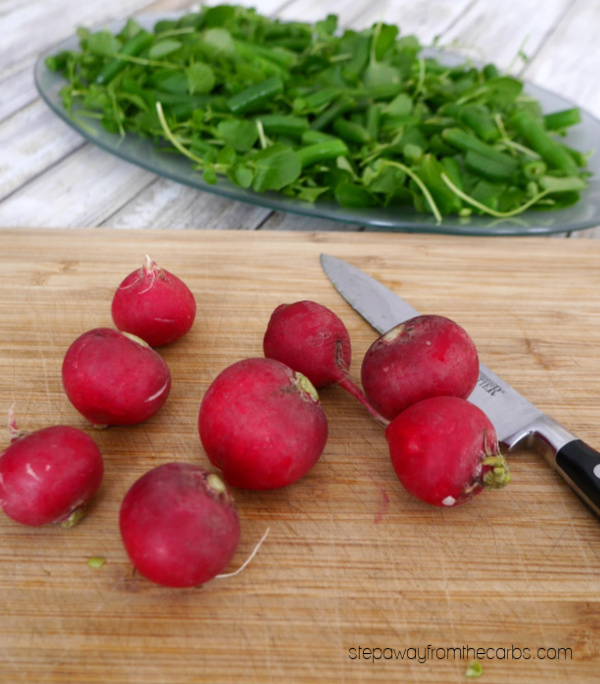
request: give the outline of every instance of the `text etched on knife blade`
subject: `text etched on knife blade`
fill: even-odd
[[[479,385],[484,391],[492,396],[494,396],[499,393],[503,393],[504,391],[502,387],[482,372],[480,372],[478,382]]]

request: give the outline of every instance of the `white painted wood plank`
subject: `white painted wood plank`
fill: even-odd
[[[265,16],[272,17],[277,17],[281,16],[281,8],[287,5],[291,0],[237,0],[227,3],[219,2],[219,0],[208,0],[199,4],[209,6],[213,6],[221,4],[232,4],[254,9],[259,13]]]
[[[261,230],[292,231],[302,231],[327,232],[331,231],[344,232],[353,232],[361,229],[359,226],[347,223],[311,217],[304,215],[280,212],[274,212],[269,218],[261,227]]]
[[[151,173],[122,161],[95,147],[87,146],[56,165],[50,179],[36,178],[24,189],[14,194],[9,201],[0,204],[0,226],[87,227],[99,226],[120,229],[153,228],[166,229],[255,229],[271,214],[268,209],[203,192],[163,178],[157,178]],[[38,221],[41,213],[45,221]]]
[[[564,21],[565,15],[576,11],[576,3],[571,0],[505,0],[496,3],[480,0],[471,5],[468,9],[441,37],[441,42],[445,47],[482,62],[492,61],[501,69],[517,75],[534,76],[534,71],[519,56],[520,50],[530,59],[532,68],[536,63],[544,63],[551,71],[560,61],[557,52],[570,49],[556,32]],[[539,51],[547,42],[554,47],[539,54]],[[583,0],[588,8],[595,3]],[[591,34],[589,27],[582,35]]]
[[[0,87],[3,95],[0,101],[0,127],[3,121],[26,107],[39,97],[34,84],[32,69],[32,62],[19,70],[13,72],[0,82]]]
[[[540,49],[536,57],[524,70],[524,75],[541,86],[558,93],[600,118],[600,48],[597,35],[600,31],[600,2],[579,1],[567,3],[568,10],[547,41]]]
[[[0,122],[33,100],[37,95],[31,76],[34,64],[38,56],[61,41],[73,35],[79,27],[95,27],[132,14],[159,11],[179,10],[189,4],[184,0],[161,0],[151,3],[146,0],[107,0],[101,3],[83,3],[72,0],[54,0],[47,2],[32,0],[28,2],[10,3],[10,11],[3,6],[0,15],[0,25],[7,34],[0,43]]]
[[[380,21],[399,26],[401,35],[416,35],[423,45],[431,45],[437,36],[447,30],[466,10],[474,0],[427,0],[380,0],[376,2],[368,2],[363,4],[363,9],[354,24],[358,27],[368,27]]]
[[[0,101],[0,140],[12,140],[18,145],[37,150],[43,156],[42,141],[38,139],[26,140],[32,133],[30,126],[30,114],[21,115],[38,96],[33,79],[33,67],[38,55],[50,48],[58,42],[72,35],[79,26],[94,26],[122,16],[122,12],[150,11],[158,9],[165,11],[186,4],[180,0],[162,0],[150,4],[145,0],[106,0],[101,3],[82,3],[71,0],[59,0],[48,3],[36,0],[26,3],[11,3],[10,11],[5,11],[2,17],[2,28],[8,35],[0,44],[0,86],[2,94]],[[42,111],[49,125],[56,118],[44,105]],[[17,124],[9,121],[5,132],[2,122],[18,113],[19,117]],[[32,173],[38,173],[41,169],[35,169],[29,164]],[[19,177],[19,166],[13,167]],[[49,164],[59,159],[55,157]],[[15,125],[20,130],[15,132]],[[55,151],[59,148],[53,145]]]
[[[35,178],[29,183],[0,204],[0,226],[33,226],[38,225],[55,227],[98,226],[114,208],[120,206],[147,185],[153,177],[149,172],[124,162],[96,147],[86,145],[52,168],[49,172]]]
[[[129,200],[152,180],[153,175],[135,166],[128,164],[96,147],[87,145],[68,156],[45,173],[36,177],[0,204],[0,226],[15,226],[82,227],[100,225],[106,216]]]
[[[291,21],[297,20],[311,22],[315,22],[324,19],[330,14],[337,15],[339,26],[343,27],[347,27],[355,24],[356,20],[359,19],[367,3],[365,2],[349,2],[346,0],[329,0],[325,3],[321,0],[296,0],[285,4],[278,13],[278,17],[284,20]],[[372,4],[379,5],[376,1]]]
[[[55,116],[41,100],[36,100],[0,124],[0,147],[3,151],[0,161],[0,197],[5,198],[33,178],[41,174],[52,175],[54,166],[58,161],[82,146],[84,142],[80,135]]]
[[[3,36],[0,42],[0,62],[3,74],[7,75],[15,70],[19,70],[24,61],[31,62],[33,57],[59,41],[73,34],[79,26],[89,26],[102,23],[114,17],[127,15],[148,4],[145,0],[107,0],[99,3],[93,2],[75,2],[71,0],[50,0],[50,1],[25,4],[18,6],[11,12],[2,17],[2,26]]]
[[[101,226],[119,229],[136,229],[146,227],[165,229],[190,229],[251,230],[262,224],[270,214],[270,210],[246,203],[238,202],[189,187],[160,177],[147,185],[120,209],[103,221]]]

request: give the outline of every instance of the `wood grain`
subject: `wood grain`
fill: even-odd
[[[398,291],[421,311],[449,315],[466,327],[476,341],[483,361],[586,441],[600,445],[598,357],[600,334],[600,243],[543,239],[482,239],[408,235],[223,231],[4,230],[0,232],[0,414],[14,406],[22,430],[63,422],[91,432],[106,458],[106,477],[87,517],[75,529],[27,528],[0,517],[0,682],[175,684],[242,682],[464,682],[470,648],[494,649],[495,658],[482,658],[483,682],[597,682],[600,590],[598,579],[600,524],[563,482],[534,452],[522,451],[511,458],[513,482],[503,491],[486,494],[457,510],[433,510],[404,493],[391,468],[382,431],[345,392],[333,386],[320,392],[331,430],[324,457],[306,478],[286,490],[267,492],[234,491],[242,523],[242,542],[231,569],[239,566],[268,527],[271,532],[250,566],[242,574],[191,590],[171,590],[155,586],[133,573],[118,536],[118,509],[126,489],[148,468],[173,459],[208,464],[197,437],[196,422],[200,399],[214,376],[229,363],[261,353],[262,334],[272,310],[280,303],[309,297],[332,308],[346,322],[354,346],[353,374],[376,334],[339,298],[319,268],[321,251],[348,259]],[[61,360],[71,340],[89,328],[110,324],[110,298],[121,278],[139,265],[145,252],[187,281],[198,299],[198,319],[186,339],[161,350],[173,373],[173,392],[160,415],[135,427],[92,430],[67,402],[60,381]],[[538,649],[571,649],[559,659],[534,657]],[[356,657],[359,647],[386,656],[376,661]],[[100,570],[86,566],[91,555],[108,559]]]

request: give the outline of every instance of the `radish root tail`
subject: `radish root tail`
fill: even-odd
[[[337,382],[340,386],[348,392],[362,404],[376,421],[384,427],[387,427],[390,421],[385,418],[373,407],[364,393],[361,389],[352,379],[347,373],[343,373]]]
[[[240,567],[234,571],[227,573],[219,574],[215,576],[215,579],[231,578],[237,575],[243,571],[249,564],[255,556],[262,544],[265,540],[270,532],[270,528],[267,528],[265,532],[254,548],[252,552]]]

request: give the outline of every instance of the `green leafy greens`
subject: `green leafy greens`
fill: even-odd
[[[129,133],[149,138],[159,147],[186,156],[208,184],[218,183],[221,175],[237,186],[258,192],[275,191],[305,202],[332,200],[344,207],[408,206],[434,215],[439,223],[445,215],[487,214],[496,217],[514,216],[529,208],[551,210],[576,204],[587,184],[587,155],[564,144],[559,138],[581,119],[576,108],[544,115],[538,102],[523,92],[523,83],[489,64],[480,68],[468,63],[448,67],[435,57],[427,57],[415,36],[401,36],[397,27],[379,23],[367,29],[339,31],[336,15],[313,24],[270,19],[242,6],[219,5],[158,22],[150,32],[130,18],[120,32],[79,30],[80,51],[64,51],[45,60],[48,69],[62,74],[67,82],[60,93],[65,107],[75,117],[96,117],[107,131],[119,135]]]

